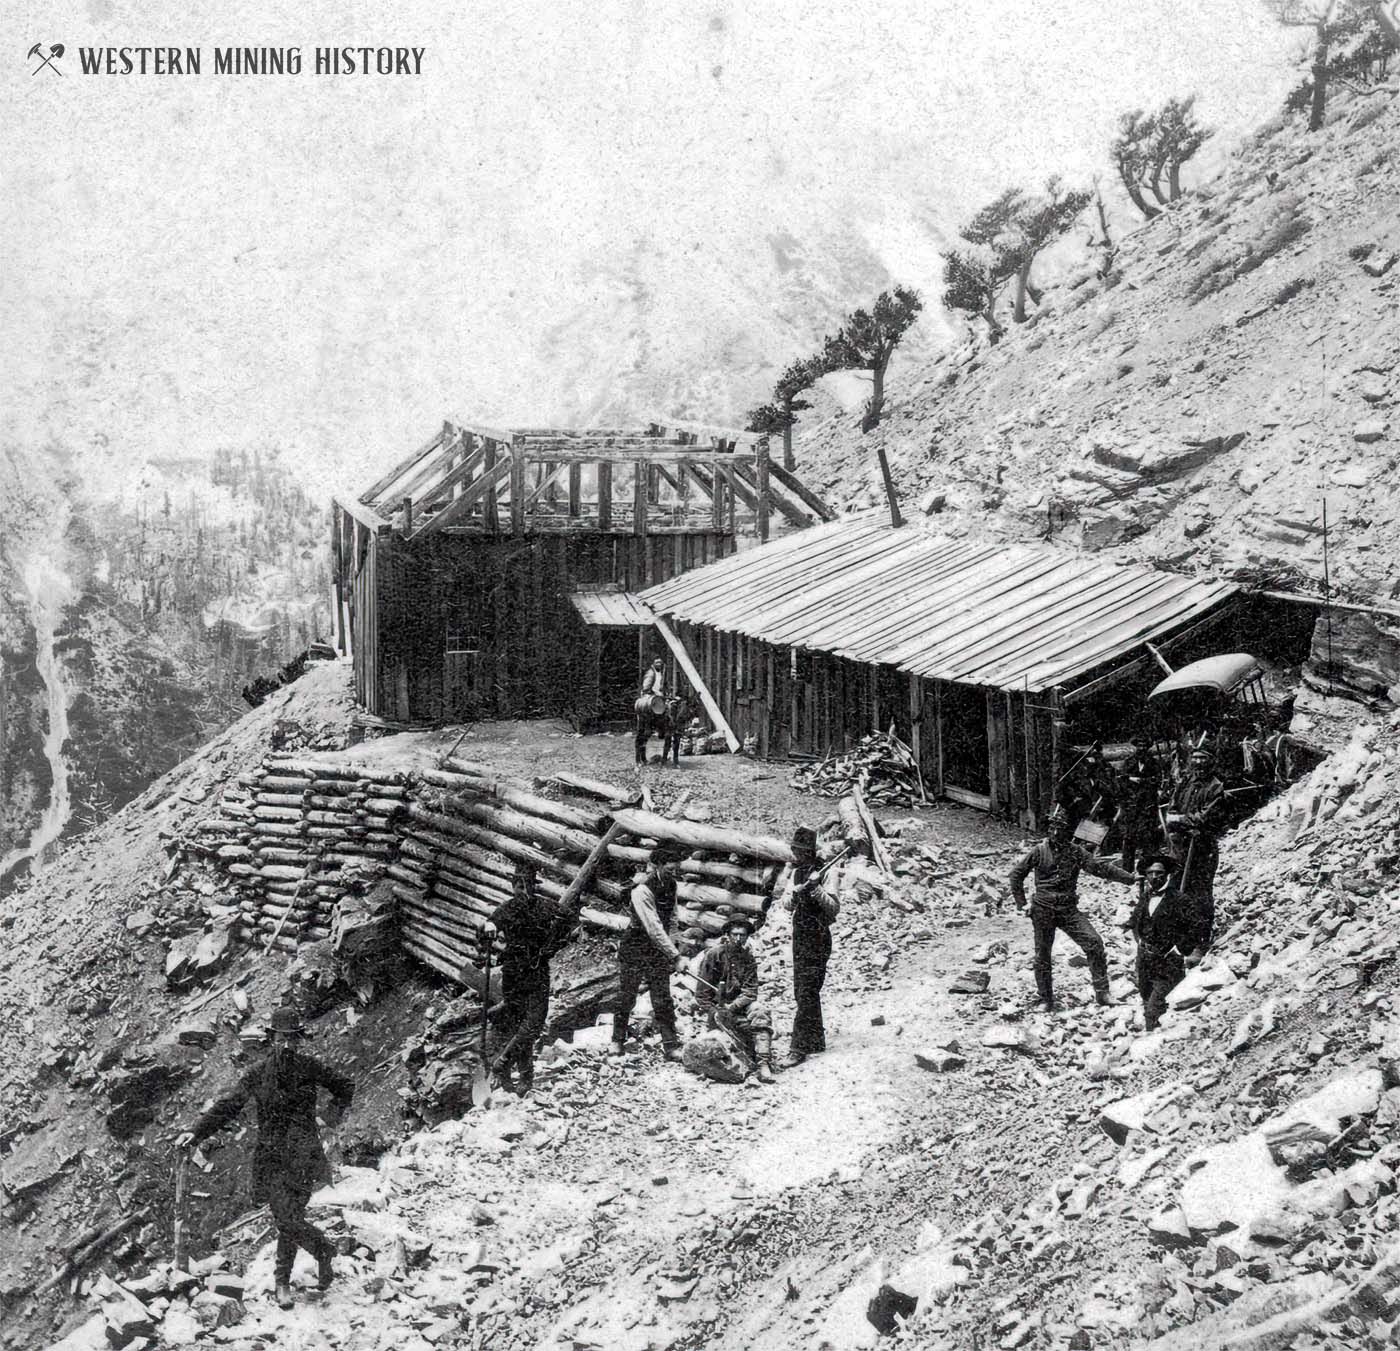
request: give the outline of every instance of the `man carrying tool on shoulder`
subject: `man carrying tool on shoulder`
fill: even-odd
[[[190,1149],[236,1119],[250,1099],[256,1104],[258,1131],[252,1166],[252,1200],[268,1204],[278,1231],[274,1268],[276,1301],[283,1309],[292,1307],[290,1275],[297,1248],[305,1248],[318,1262],[318,1286],[323,1290],[332,1283],[334,1247],[326,1236],[304,1218],[311,1192],[332,1179],[318,1133],[316,1112],[318,1087],[327,1088],[342,1114],[348,1108],[354,1092],[353,1082],[295,1045],[306,1035],[294,1009],[282,1006],[273,1012],[268,1031],[270,1054],[247,1072],[174,1143],[179,1150]]]
[[[686,852],[675,842],[660,840],[651,852],[646,875],[631,889],[629,926],[619,939],[618,955],[620,993],[614,1016],[610,1055],[622,1056],[629,1031],[629,1021],[642,985],[649,991],[654,1019],[660,1032],[663,1052],[667,1060],[680,1060],[680,1043],[670,985],[671,974],[684,969],[684,960],[670,935],[675,912],[678,865]]]
[[[1034,967],[1038,1003],[1045,1012],[1055,1011],[1050,953],[1057,930],[1064,932],[1085,952],[1097,1004],[1112,1006],[1105,945],[1091,921],[1078,908],[1078,875],[1082,871],[1127,885],[1136,882],[1133,874],[1091,854],[1072,838],[1068,816],[1058,804],[1048,814],[1046,839],[1032,847],[1013,867],[1009,879],[1011,892],[1019,908],[1031,915],[1034,939]],[[1033,870],[1036,886],[1034,903],[1027,903],[1024,882]]]
[[[1206,928],[1207,942],[1213,933],[1215,912],[1214,881],[1219,861],[1218,835],[1224,830],[1227,805],[1225,786],[1215,772],[1215,755],[1202,743],[1191,750],[1188,770],[1172,793],[1166,809],[1165,822],[1172,848],[1179,867],[1178,887],[1182,894],[1196,905]]]
[[[721,942],[704,953],[695,976],[697,1004],[709,1025],[732,1034],[755,1062],[757,1081],[766,1084],[774,1082],[772,1062],[772,1022],[768,1011],[757,1002],[758,982],[756,961],[748,946],[753,927],[752,922],[741,914],[728,919]]]
[[[784,907],[792,913],[792,951],[795,1012],[788,1053],[781,1065],[785,1070],[800,1064],[807,1056],[826,1050],[821,994],[832,949],[831,927],[839,913],[839,902],[829,878],[818,868],[816,832],[807,827],[796,827],[790,843],[793,860],[783,898]]]

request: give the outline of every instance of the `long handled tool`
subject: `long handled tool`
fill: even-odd
[[[178,1152],[175,1175],[175,1184],[172,1264],[175,1270],[187,1271],[186,1262],[188,1205],[189,1187],[190,1150],[181,1148]]]
[[[491,982],[494,935],[486,940],[484,964],[484,983],[482,993],[482,1006],[479,1037],[479,1062],[473,1077],[472,1088],[472,1107],[484,1107],[490,1100],[489,1066],[487,1055],[489,1015],[491,1003]]]

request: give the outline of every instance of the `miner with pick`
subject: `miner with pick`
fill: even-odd
[[[1178,883],[1180,890],[1196,904],[1209,934],[1213,932],[1215,910],[1214,880],[1219,861],[1218,836],[1224,830],[1227,807],[1224,784],[1215,772],[1215,755],[1203,742],[1192,749],[1186,773],[1174,789],[1166,810],[1166,824],[1173,852],[1180,869]]]
[[[1047,817],[1047,838],[1034,846],[1014,865],[1009,878],[1011,892],[1021,910],[1028,910],[1033,924],[1035,977],[1039,1004],[1046,1012],[1054,1011],[1051,953],[1056,932],[1063,931],[1085,952],[1097,1004],[1112,1005],[1105,947],[1093,924],[1078,908],[1078,878],[1081,871],[1124,884],[1133,884],[1135,875],[1089,853],[1072,838],[1068,815],[1057,803]],[[1034,871],[1035,899],[1029,906],[1025,894],[1025,879]]]
[[[821,994],[832,949],[831,928],[839,912],[839,902],[828,879],[818,869],[816,832],[807,827],[796,827],[790,843],[792,862],[782,904],[792,914],[792,949],[795,1010],[789,1052],[781,1067],[791,1069],[809,1056],[826,1050]]]
[[[745,915],[736,914],[727,919],[722,942],[706,951],[696,972],[698,1009],[711,1025],[730,1033],[740,1041],[755,1063],[757,1081],[766,1084],[774,1082],[772,1063],[772,1021],[767,1011],[758,1001],[758,980],[756,962],[748,944],[754,926]]]
[[[533,1089],[535,1045],[547,1022],[551,978],[550,961],[571,936],[577,920],[538,892],[536,871],[528,862],[515,863],[511,899],[498,909],[493,923],[485,926],[487,942],[499,932],[505,945],[501,963],[503,1000],[491,1010],[492,1019],[502,1027],[505,1039],[490,1065],[495,1086],[525,1097]]]
[[[653,1016],[660,1032],[663,1052],[668,1060],[680,1060],[679,1037],[670,986],[671,975],[684,969],[684,960],[670,934],[674,919],[678,868],[685,851],[676,843],[661,839],[651,851],[646,873],[631,890],[629,924],[619,940],[618,959],[620,993],[614,1016],[611,1055],[621,1056],[628,1038],[630,1017],[643,984],[649,991]]]
[[[352,1081],[298,1047],[305,1034],[294,1008],[280,1007],[273,1012],[268,1031],[269,1053],[208,1109],[191,1128],[176,1139],[176,1149],[188,1150],[236,1119],[250,1100],[255,1104],[258,1130],[252,1165],[252,1200],[268,1203],[277,1231],[275,1262],[275,1298],[282,1308],[292,1307],[290,1275],[297,1248],[305,1248],[318,1262],[318,1284],[323,1290],[332,1282],[334,1248],[329,1239],[304,1217],[312,1191],[331,1180],[330,1169],[318,1135],[316,1111],[318,1089],[326,1088],[343,1114],[355,1091]]]

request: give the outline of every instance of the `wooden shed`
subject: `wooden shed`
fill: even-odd
[[[500,429],[449,421],[429,443],[396,465],[356,499],[336,498],[331,525],[335,583],[341,604],[340,647],[353,652],[357,701],[370,717],[392,725],[442,724],[478,717],[568,715],[580,724],[629,713],[639,671],[652,646],[649,613],[633,599],[638,591],[724,557],[781,529],[830,519],[832,512],[793,475],[769,460],[767,439],[731,429],[669,420],[634,429]]]
[[[653,586],[641,598],[657,615],[669,619],[738,736],[756,736],[761,754],[822,756],[846,747],[873,729],[894,726],[915,750],[926,784],[941,795],[1033,825],[1052,800],[1062,768],[1066,721],[1076,705],[1155,665],[1150,649],[1176,653],[1229,612],[1239,588],[1045,547],[941,538],[915,524],[895,528],[878,518],[858,517],[825,524]]]

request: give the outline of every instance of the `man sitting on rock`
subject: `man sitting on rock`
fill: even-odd
[[[305,1248],[318,1262],[318,1284],[323,1290],[332,1282],[334,1248],[329,1239],[304,1218],[311,1192],[332,1178],[317,1131],[317,1087],[326,1087],[342,1113],[350,1104],[354,1089],[353,1082],[295,1046],[305,1034],[295,1011],[289,1007],[275,1009],[269,1027],[270,1054],[243,1075],[229,1092],[218,1099],[190,1130],[177,1137],[176,1149],[189,1149],[236,1119],[250,1099],[256,1104],[258,1131],[252,1166],[252,1200],[267,1203],[278,1231],[274,1268],[276,1302],[285,1309],[293,1305],[289,1279],[297,1248]]]
[[[1169,855],[1158,855],[1147,860],[1141,893],[1128,925],[1137,942],[1136,971],[1138,987],[1143,1002],[1146,1030],[1155,1030],[1166,1007],[1168,993],[1185,978],[1186,968],[1198,966],[1210,937],[1197,904],[1180,893],[1172,878],[1177,865]]]
[[[1047,838],[1032,848],[1017,862],[1010,874],[1010,888],[1018,907],[1029,912],[1033,922],[1035,979],[1039,1006],[1049,1013],[1055,1009],[1050,954],[1057,929],[1066,933],[1085,952],[1097,1004],[1112,1005],[1105,947],[1093,924],[1078,908],[1078,876],[1081,871],[1128,885],[1136,881],[1134,875],[1090,853],[1072,839],[1068,815],[1056,804],[1047,818]],[[1036,887],[1034,904],[1028,904],[1023,883],[1034,870]]]
[[[774,1082],[772,1063],[772,1022],[768,1011],[757,1002],[758,982],[756,961],[747,944],[754,928],[751,921],[743,915],[734,915],[727,921],[722,942],[706,951],[696,973],[698,1007],[710,1025],[735,1036],[755,1063],[757,1080],[766,1084]]]

